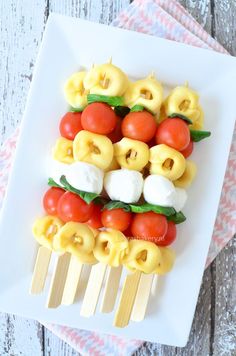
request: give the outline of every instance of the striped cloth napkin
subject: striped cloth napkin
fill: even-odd
[[[207,33],[203,29],[181,5],[175,0],[135,0],[128,8],[121,12],[117,18],[116,18],[111,25],[148,34],[216,51],[227,54],[226,50]],[[104,334],[82,330],[74,329],[64,326],[47,324],[46,327],[68,343],[75,349],[83,355],[100,356],[127,356],[132,354],[138,347],[142,345],[143,341],[126,339],[117,336]],[[234,130],[234,135],[232,144],[218,212],[211,244],[206,264],[207,267],[221,250],[233,236],[236,230],[236,130]],[[0,151],[0,205],[4,195],[12,159],[15,149],[18,132],[18,128],[13,135],[5,142]]]

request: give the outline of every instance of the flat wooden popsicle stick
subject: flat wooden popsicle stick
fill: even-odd
[[[69,266],[67,274],[63,293],[62,300],[61,304],[66,305],[70,305],[74,303],[75,298],[79,283],[83,267],[83,265],[78,259],[76,256],[71,255],[70,263]]]
[[[122,270],[122,266],[118,266],[120,267],[108,267],[108,274],[106,280],[104,292],[101,304],[100,311],[103,313],[109,313],[113,311],[116,299],[118,292]]]
[[[80,313],[81,316],[88,317],[92,316],[95,313],[99,297],[103,282],[107,266],[107,265],[100,263],[98,263],[92,267],[89,278],[82,305]]]
[[[131,314],[133,307],[141,275],[141,272],[137,271],[135,273],[127,275],[122,289],[118,307],[115,316],[114,322],[113,324],[114,326],[122,328],[128,325],[130,320]]]
[[[65,254],[57,256],[57,260],[55,265],[53,274],[50,287],[48,298],[46,305],[46,307],[51,308],[57,308],[61,303],[67,274],[69,266],[71,256],[69,253],[65,253]]]
[[[151,292],[152,285],[153,279],[153,274],[146,274],[142,273],[141,276],[139,283],[137,292],[133,309],[131,316],[131,320],[134,321],[138,322],[144,319],[145,316],[148,303]]]
[[[38,294],[42,292],[44,288],[45,283],[48,271],[48,269],[51,257],[51,250],[43,246],[40,246],[38,250],[37,256],[36,259],[32,278],[31,282],[30,291],[31,294]]]

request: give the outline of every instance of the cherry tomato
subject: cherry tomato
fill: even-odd
[[[123,209],[117,208],[119,209],[108,210],[104,210],[102,213],[101,219],[104,227],[116,229],[120,231],[124,231],[129,227],[132,217],[132,213],[124,211]]]
[[[65,192],[63,189],[55,187],[52,187],[46,192],[43,198],[43,207],[47,214],[52,215],[57,215],[57,212],[58,202],[61,197]]]
[[[141,111],[143,112],[131,112],[127,115],[125,117],[122,122],[121,128],[122,130],[123,136],[133,139],[141,141],[146,142],[150,141],[154,136],[157,128],[157,126],[154,118],[153,115],[146,111]]]
[[[117,121],[117,117],[115,113],[110,106],[104,103],[96,103],[96,102],[87,106],[82,113],[81,120],[82,126],[84,130],[87,130],[96,133],[105,135],[111,133],[115,128]]]
[[[101,219],[101,213],[102,206],[98,205],[94,205],[94,207],[92,215],[88,221],[86,223],[90,226],[96,229],[97,229],[103,226]]]
[[[123,136],[122,133],[121,128],[121,124],[122,120],[118,117],[117,118],[117,123],[113,131],[109,134],[106,136],[114,143],[115,143],[121,140]]]
[[[134,238],[142,239],[150,241],[156,243],[159,239],[164,237],[167,231],[168,225],[166,217],[163,215],[155,213],[150,211],[150,212],[135,214],[135,215],[131,224],[131,231]]]
[[[168,118],[163,121],[160,124],[157,129],[156,136],[156,143],[159,144],[165,144],[179,151],[186,149],[190,142],[190,132],[188,126],[182,119],[178,118]]]
[[[94,207],[93,203],[88,204],[76,194],[69,192],[65,192],[61,197],[59,200],[57,209],[59,218],[63,221],[66,222],[70,221],[81,222],[85,222],[89,220],[93,212]]]
[[[171,244],[175,241],[177,232],[175,223],[172,221],[168,221],[168,225],[167,232],[164,237],[157,242],[155,243],[159,246],[167,246]]]
[[[81,124],[81,113],[79,112],[68,112],[62,117],[59,128],[61,136],[66,138],[73,141],[76,135],[79,131],[83,130],[83,128]]]
[[[147,143],[149,147],[150,148],[156,145],[156,141],[154,136],[148,143]]]
[[[191,155],[193,151],[194,145],[192,140],[190,140],[190,142],[188,146],[183,150],[181,152],[185,158],[187,158]]]

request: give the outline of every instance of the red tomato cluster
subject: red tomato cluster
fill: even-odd
[[[106,103],[96,102],[88,105],[82,112],[68,112],[62,117],[59,128],[61,136],[73,141],[79,131],[86,130],[99,134],[106,135],[114,143],[118,142],[124,137],[145,142],[151,147],[157,144],[165,144],[181,152],[185,158],[189,157],[193,150],[193,143],[190,137],[190,131],[186,122],[180,118],[167,118],[158,125],[157,124],[153,115],[147,111],[133,112],[128,113],[123,119],[117,116],[114,110]],[[152,212],[135,214],[127,212],[122,209],[104,210],[102,206],[92,203],[88,204],[77,195],[59,188],[50,188],[45,194],[43,200],[43,205],[46,212],[51,215],[56,215],[64,222],[72,221],[81,222],[86,222],[90,226],[97,229],[103,227],[116,229],[123,232],[130,239],[141,239],[151,241],[160,246],[167,246],[174,242],[176,238],[176,226],[174,222],[170,221],[163,215]]]

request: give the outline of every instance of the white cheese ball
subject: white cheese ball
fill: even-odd
[[[107,193],[111,200],[116,200],[121,201],[127,203],[135,203],[139,200],[142,193],[143,185],[143,178],[141,173],[137,171],[133,170],[123,169],[112,171],[105,174],[104,183],[104,187]]]
[[[52,178],[57,184],[61,185],[60,180],[61,176],[64,175],[66,176],[68,168],[71,165],[67,164],[54,160],[53,160],[50,162],[49,177]]]
[[[173,207],[173,206],[175,199],[176,189],[173,183],[168,179],[163,176],[154,174],[153,174],[151,175],[150,175],[145,179],[144,184],[143,193],[145,201],[151,204],[158,205],[165,207]]]
[[[179,188],[175,188],[176,192],[175,193],[175,197],[174,201],[173,206],[177,212],[181,211],[183,208],[187,200],[187,194],[185,189]]]
[[[103,184],[104,172],[99,168],[91,164],[83,162],[78,161],[69,165],[69,166],[66,173],[66,178],[69,184],[75,188],[83,191],[93,193],[100,194],[103,188]]]

